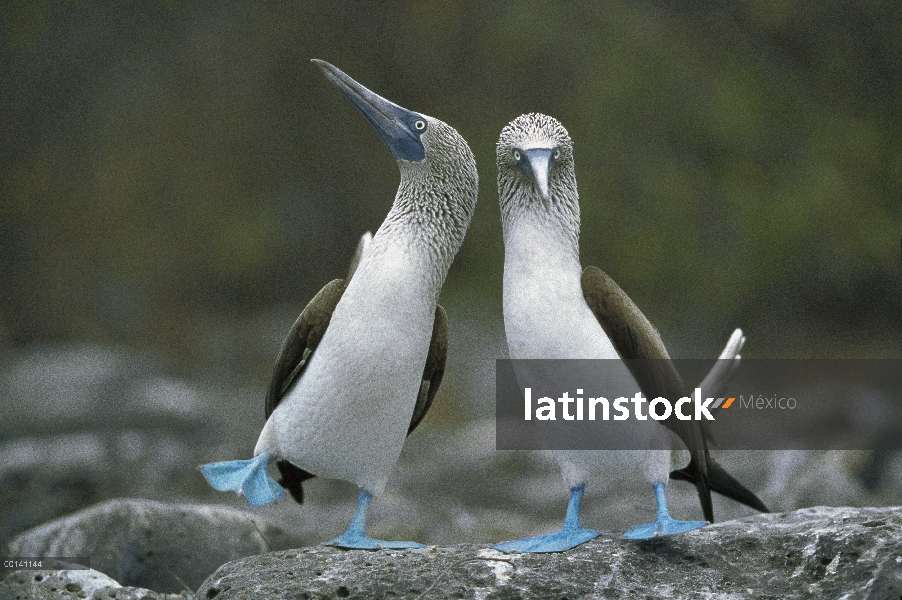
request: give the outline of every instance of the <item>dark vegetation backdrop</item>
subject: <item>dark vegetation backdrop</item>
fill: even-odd
[[[733,325],[747,328],[750,356],[899,356],[902,208],[902,9],[885,2],[464,2],[359,4],[158,2],[92,3],[11,1],[0,8],[0,337],[7,350],[35,341],[84,340],[148,347],[188,362],[202,358],[206,327],[280,306],[299,307],[328,280],[342,272],[360,232],[377,227],[389,207],[399,177],[391,156],[353,107],[308,62],[313,57],[329,60],[381,95],[452,124],[470,141],[481,175],[480,201],[470,231],[444,290],[446,301],[499,320],[502,250],[495,185],[494,144],[503,125],[525,111],[543,111],[560,118],[574,139],[583,214],[583,262],[608,269],[677,347],[709,354]]]

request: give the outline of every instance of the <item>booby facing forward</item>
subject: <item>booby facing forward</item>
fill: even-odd
[[[581,269],[579,255],[580,210],[574,167],[572,142],[565,128],[554,118],[535,113],[520,116],[504,128],[497,145],[498,187],[505,248],[503,299],[505,330],[511,359],[667,359],[635,365],[619,363],[620,374],[609,381],[608,397],[629,397],[641,390],[646,398],[662,397],[673,399],[688,395],[656,331],[618,286],[598,268]],[[619,451],[554,451],[555,458],[571,491],[564,527],[556,534],[502,543],[494,547],[505,552],[549,552],[566,550],[598,536],[598,532],[580,527],[578,513],[586,482],[603,461],[623,461],[643,471],[653,488],[657,504],[657,521],[632,528],[623,537],[637,539],[685,532],[705,525],[705,521],[676,521],[669,514],[665,500],[671,454],[669,450]],[[687,468],[674,473],[673,477],[690,480],[697,486],[706,519],[713,522],[710,495],[712,489],[760,510],[767,510],[755,496],[726,473],[709,455],[700,422],[671,420],[663,422],[685,442],[693,459]],[[732,336],[719,361],[701,387],[706,396],[714,393],[735,366],[744,338],[738,329]],[[666,431],[653,421],[636,422],[635,433],[652,439]]]
[[[390,212],[361,256],[351,279],[330,281],[308,304],[286,338],[266,398],[267,420],[257,442],[252,460],[207,464],[201,470],[214,489],[242,493],[252,506],[283,499],[285,486],[299,503],[302,499],[301,481],[316,475],[355,482],[359,490],[357,511],[346,533],[325,544],[348,548],[371,549],[421,547],[413,542],[393,542],[371,539],[364,534],[370,498],[381,494],[406,438],[423,418],[435,395],[444,373],[447,329],[444,310],[436,303],[451,262],[460,247],[475,208],[478,184],[475,160],[466,142],[454,129],[439,120],[403,108],[371,92],[331,64],[314,59],[327,78],[346,95],[368,119],[397,160],[402,178]],[[267,466],[275,461],[283,479],[278,483],[267,473]]]

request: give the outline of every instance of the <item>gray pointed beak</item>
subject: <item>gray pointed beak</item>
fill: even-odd
[[[396,159],[417,162],[425,160],[425,150],[420,138],[421,134],[426,128],[426,121],[422,116],[406,109],[374,93],[351,78],[336,67],[322,60],[312,59],[330,81],[362,112],[379,134]],[[417,122],[421,123],[422,128],[418,132]]]
[[[550,149],[542,149],[538,148],[524,151],[526,159],[525,164],[528,165],[528,169],[524,169],[526,173],[534,182],[540,194],[544,200],[548,200],[550,196],[549,191],[549,177],[552,164],[551,156],[553,151]]]

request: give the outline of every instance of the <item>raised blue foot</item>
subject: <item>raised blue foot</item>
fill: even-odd
[[[499,543],[491,547],[497,550],[508,553],[536,553],[559,552],[565,551],[584,543],[600,535],[598,531],[590,530],[580,527],[578,513],[584,491],[584,484],[571,489],[564,525],[561,530],[553,534]]]
[[[361,488],[358,494],[358,506],[354,517],[347,531],[343,535],[321,544],[348,549],[364,549],[369,550],[390,549],[423,548],[422,544],[410,541],[387,541],[370,538],[365,535],[365,527],[369,506],[372,496]]]
[[[671,517],[667,508],[664,483],[659,482],[654,484],[657,504],[657,513],[656,522],[634,526],[623,535],[623,539],[639,540],[683,533],[700,528],[706,525],[707,521],[678,521]]]
[[[200,467],[201,472],[209,484],[218,491],[233,491],[244,496],[251,506],[257,506],[283,500],[285,495],[284,490],[267,472],[267,465],[276,460],[276,456],[270,453],[264,453],[250,460],[237,460],[205,464]]]

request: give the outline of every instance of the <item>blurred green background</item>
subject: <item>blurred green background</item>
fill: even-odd
[[[152,350],[178,372],[215,369],[265,383],[283,333],[306,302],[327,280],[341,275],[361,232],[378,227],[393,198],[400,174],[377,135],[344,97],[326,81],[308,59],[326,59],[387,99],[450,123],[470,142],[480,170],[480,199],[469,233],[443,290],[452,330],[465,319],[500,332],[503,251],[495,185],[494,146],[502,126],[523,112],[542,111],[559,118],[574,139],[582,208],[582,258],[610,273],[659,327],[674,356],[713,356],[736,325],[748,332],[747,357],[900,357],[900,244],[902,209],[902,10],[897,2],[393,2],[384,4],[301,2],[46,2],[13,0],[0,6],[0,344],[7,354],[33,342],[113,344]]]

